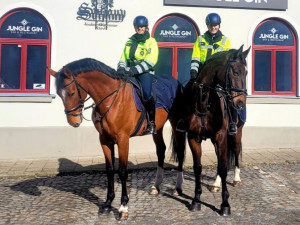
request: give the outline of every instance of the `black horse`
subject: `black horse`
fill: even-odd
[[[191,80],[184,89],[183,96],[181,100],[182,109],[182,116],[187,125],[186,129],[189,145],[191,149],[193,158],[193,168],[195,176],[195,194],[190,207],[190,211],[198,211],[201,209],[200,198],[202,191],[200,179],[202,171],[201,158],[202,152],[201,141],[210,138],[215,148],[218,162],[217,173],[221,177],[222,189],[222,201],[220,214],[225,216],[230,214],[229,195],[226,183],[227,172],[233,161],[232,159],[236,156],[236,162],[238,166],[238,156],[240,148],[242,126],[239,127],[236,137],[228,137],[228,127],[230,116],[230,107],[234,107],[237,110],[245,109],[247,92],[246,89],[246,77],[247,73],[246,64],[246,57],[249,52],[250,48],[243,52],[243,45],[237,50],[233,49],[229,51],[217,53],[207,60],[195,80]]]

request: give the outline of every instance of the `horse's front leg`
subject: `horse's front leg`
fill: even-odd
[[[193,167],[195,178],[195,195],[193,199],[190,207],[190,211],[199,211],[201,210],[201,206],[200,197],[202,193],[201,181],[202,167],[201,161],[202,151],[201,143],[198,143],[195,139],[191,138],[192,139],[189,138],[188,140],[190,148],[192,152],[193,160]]]
[[[227,180],[227,170],[228,172],[227,163],[227,136],[226,134],[224,135],[220,135],[217,139],[216,146],[218,153],[218,173],[221,177],[222,189],[221,196],[222,194],[222,203],[220,209],[220,214],[223,216],[227,216],[231,214],[229,202],[228,201],[229,197],[229,193],[227,187],[226,178]]]
[[[129,197],[127,191],[128,168],[128,164],[129,144],[129,137],[125,137],[119,138],[117,141],[119,157],[119,177],[121,181],[122,190],[121,197],[121,205],[119,209],[119,213],[118,218],[120,220],[127,220],[129,215],[128,210],[128,205]]]
[[[160,186],[163,181],[164,169],[164,162],[165,156],[166,146],[164,142],[163,135],[163,128],[162,128],[158,130],[156,135],[153,135],[153,139],[155,143],[156,147],[156,152],[158,159],[158,163],[156,175],[154,185],[152,185],[152,186],[149,193],[151,195],[156,195],[158,194],[160,190]]]
[[[115,159],[114,150],[114,144],[104,137],[104,135],[100,135],[100,140],[102,148],[104,153],[106,165],[107,181],[108,181],[107,190],[107,197],[106,201],[104,205],[100,211],[100,213],[106,214],[110,212],[112,207],[111,208],[112,201],[113,201],[115,197],[114,186],[114,163]]]

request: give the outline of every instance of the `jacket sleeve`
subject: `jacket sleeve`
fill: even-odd
[[[200,48],[199,37],[198,37],[193,47],[192,57],[191,62],[191,71],[194,70],[197,72],[198,72],[200,63],[200,50],[201,52]]]
[[[156,64],[158,60],[159,51],[157,42],[156,41],[154,38],[150,38],[149,40],[148,38],[149,43],[147,47],[147,51],[144,59],[134,66],[130,67],[130,71],[134,74],[141,74],[146,72],[153,71]]]
[[[127,64],[125,56],[125,49],[124,49],[121,56],[120,60],[119,60],[117,69],[120,70],[121,69],[125,69],[127,65]]]

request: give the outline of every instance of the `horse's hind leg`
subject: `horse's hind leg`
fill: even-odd
[[[216,178],[214,182],[210,187],[210,191],[214,193],[219,191],[221,188],[221,178],[218,173],[218,170],[217,173]],[[218,156],[218,154],[215,143],[211,142],[214,144],[215,148],[216,155]]]
[[[185,132],[180,132],[176,131],[176,127],[174,125],[173,129],[173,133],[174,137],[173,142],[173,151],[177,152],[176,153],[178,162],[178,166],[177,171],[178,169],[177,179],[174,192],[173,191],[173,195],[181,195],[182,193],[182,185],[184,180],[183,173],[183,165],[185,152],[186,134]]]
[[[242,151],[242,145],[241,141],[242,137],[242,130],[243,126],[240,126],[238,129],[237,134],[235,138],[234,152],[235,158],[235,168],[234,175],[233,186],[235,187],[243,185],[240,177],[240,173],[239,158]]]
[[[156,152],[158,159],[158,163],[156,175],[154,184],[151,188],[150,191],[150,195],[157,195],[159,192],[161,183],[163,182],[164,168],[164,162],[165,156],[166,146],[164,142],[163,135],[163,128],[162,128],[158,130],[156,135],[153,135],[153,139],[155,143],[156,147]]]
[[[107,186],[107,197],[106,201],[104,205],[100,211],[100,213],[106,214],[110,212],[111,210],[111,204],[115,197],[114,186],[114,163],[115,159],[114,152],[114,144],[100,135],[100,140],[102,148],[104,153],[106,165],[107,181],[108,185]]]

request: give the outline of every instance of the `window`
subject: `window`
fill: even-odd
[[[253,76],[252,91],[253,95],[283,95],[296,96],[296,42],[294,32],[282,21],[273,19],[271,20],[267,20],[258,25],[255,31],[253,41]]]
[[[177,14],[170,14],[158,20],[154,27],[152,34],[158,43],[159,49],[159,58],[155,68],[155,72],[161,76],[172,76],[177,79],[185,86],[190,78],[190,65],[193,47],[194,43],[198,37],[199,31],[195,24],[191,20],[185,16]]]
[[[50,64],[50,51],[51,35],[48,23],[42,15],[35,11],[28,9],[19,9],[8,13],[0,19],[0,93],[40,93],[49,93],[49,74],[46,70],[46,66]]]

